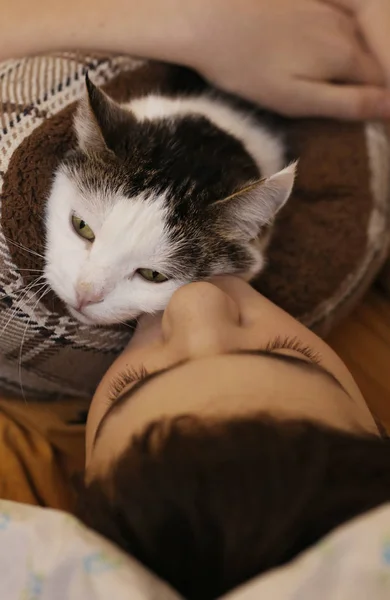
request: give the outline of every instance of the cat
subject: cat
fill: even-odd
[[[175,290],[189,282],[203,280],[222,274],[235,274],[249,281],[262,270],[265,264],[265,250],[271,235],[275,217],[291,195],[297,163],[287,164],[284,138],[252,111],[239,105],[228,96],[210,87],[180,95],[167,95],[157,90],[120,105],[91,82],[87,74],[85,97],[80,101],[74,121],[77,146],[63,161],[56,171],[45,214],[46,235],[45,276],[52,289],[65,304],[71,315],[83,323],[101,325],[130,321],[143,313],[153,313],[164,309]]]

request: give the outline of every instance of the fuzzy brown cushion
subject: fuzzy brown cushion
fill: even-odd
[[[21,373],[24,393],[28,395],[56,394],[90,396],[101,376],[128,339],[128,331],[115,328],[93,328],[76,323],[55,298],[36,304],[37,297],[24,293],[26,285],[34,279],[26,269],[42,269],[44,234],[42,216],[54,169],[74,141],[72,121],[77,99],[84,93],[84,74],[87,68],[92,72],[94,81],[119,101],[127,100],[157,78],[161,88],[169,90],[170,83],[164,65],[145,63],[126,57],[86,56],[64,54],[6,62],[0,65],[0,86],[2,109],[0,116],[0,180],[1,204],[0,262],[0,386],[19,392]],[[307,325],[323,334],[351,309],[375,276],[387,255],[389,223],[388,198],[389,149],[387,139],[380,125],[341,124],[336,122],[307,120],[286,123],[287,136],[295,154],[300,155],[299,174],[293,196],[280,216],[269,252],[269,265],[254,286]]]

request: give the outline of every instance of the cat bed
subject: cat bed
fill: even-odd
[[[101,376],[128,340],[129,329],[117,327],[99,328],[82,325],[69,316],[59,302],[50,295],[40,302],[45,290],[43,281],[39,279],[43,265],[44,237],[43,216],[53,171],[74,142],[72,121],[77,101],[85,92],[84,75],[88,69],[94,82],[119,101],[124,101],[157,78],[162,88],[170,89],[163,64],[145,62],[122,56],[62,54],[8,61],[0,64],[0,181],[1,203],[0,260],[0,387],[29,396],[57,395],[90,397]],[[299,171],[294,194],[278,217],[275,233],[268,252],[268,266],[254,283],[255,288],[323,336],[353,307],[377,274],[388,254],[389,228],[389,146],[385,131],[380,124],[352,124],[315,120],[286,122],[287,137],[295,155],[300,156]]]

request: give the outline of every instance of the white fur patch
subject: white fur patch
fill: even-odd
[[[200,115],[208,119],[220,129],[240,140],[261,171],[262,176],[269,177],[281,169],[284,165],[284,143],[271,131],[250,116],[241,112],[216,98],[205,96],[186,98],[169,98],[151,94],[122,105],[122,108],[130,110],[139,121],[165,119],[189,115]]]
[[[94,195],[82,196],[74,183],[65,173],[59,172],[56,176],[47,207],[46,221],[47,231],[47,241],[45,275],[52,288],[68,306],[71,312],[81,320],[94,323],[110,323],[130,320],[144,312],[153,312],[164,309],[172,294],[183,282],[172,280],[158,284],[146,281],[135,271],[141,267],[164,273],[168,266],[173,248],[164,228],[165,218],[164,197],[149,199],[144,197],[126,198],[120,194],[111,197],[109,204],[105,198]],[[77,291],[86,288],[105,297],[102,302],[88,305],[83,311],[84,318],[71,308],[77,306]],[[73,229],[71,218],[73,211],[87,222],[94,232],[96,241],[92,244],[79,237]]]
[[[136,273],[137,269],[146,268],[169,275],[169,268],[174,250],[165,228],[166,214],[163,196],[127,198],[120,192],[114,194],[108,187],[95,192],[85,190],[82,194],[74,180],[64,171],[59,170],[56,175],[47,207],[46,218],[47,241],[45,273],[48,282],[56,293],[67,305],[71,313],[83,322],[105,324],[127,321],[143,313],[154,312],[164,309],[174,291],[186,282],[173,279],[159,284],[148,282]],[[150,95],[122,105],[126,109],[130,110],[139,121],[147,120],[172,119],[179,116],[198,115],[205,117],[215,126],[238,139],[256,163],[263,176],[270,177],[282,169],[284,161],[284,143],[270,130],[245,113],[241,112],[215,97],[203,95],[198,97],[173,99],[155,95]],[[71,220],[72,212],[84,220],[94,232],[96,238],[92,244],[82,238],[74,231]],[[90,298],[103,298],[101,302],[92,303],[84,307],[82,316],[76,309],[80,296],[88,292]],[[264,260],[263,254],[252,247],[254,263],[250,276],[261,270]],[[90,129],[81,129],[81,141],[91,135]]]

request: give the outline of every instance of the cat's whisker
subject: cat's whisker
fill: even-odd
[[[116,319],[116,323],[123,325],[128,328],[132,330],[135,330],[135,327],[130,324],[119,319]]]
[[[28,404],[27,401],[24,390],[22,376],[22,360],[23,348],[25,340],[29,325],[31,321],[31,315],[28,320],[22,337],[19,355],[18,368],[18,372],[20,387],[23,399],[26,405]]]
[[[42,281],[41,280],[45,278],[43,277],[45,276],[41,275],[31,282],[26,286],[16,291],[19,293],[19,297],[16,298],[16,303],[18,307],[20,305],[22,301],[28,293],[30,291],[35,287],[38,285],[42,285]]]
[[[8,326],[16,315],[18,311],[19,307],[19,299],[18,298],[14,305],[10,306],[11,313],[5,324],[1,330],[0,332],[0,336],[4,333]],[[4,297],[9,297],[9,295],[8,295]]]
[[[133,324],[135,325],[131,326],[134,331],[135,331],[139,324],[139,317],[137,317],[131,320],[135,323]]]
[[[42,222],[46,223],[46,216],[41,214],[36,214]]]
[[[18,311],[23,300],[27,295],[35,286],[39,285],[40,287],[37,292],[33,294],[32,298],[39,292],[43,285],[49,285],[45,283],[43,284],[39,280],[43,278],[43,276],[41,276],[21,290],[20,291],[21,294],[19,298],[16,299],[15,304],[12,308],[11,314],[3,327],[0,332],[0,336],[3,334],[16,315]],[[4,296],[6,297],[10,295]]]
[[[14,269],[11,267],[7,267],[7,266],[1,269],[0,268],[0,273],[3,269],[3,271],[10,272],[16,272],[14,273],[23,272],[42,272],[43,274],[44,270],[42,269],[36,269],[22,268],[18,268]]]
[[[23,348],[25,341],[26,335],[33,315],[36,308],[39,303],[48,292],[50,290],[50,286],[48,284],[44,284],[44,290],[42,294],[41,294],[36,302],[33,307],[32,312],[28,320],[22,337],[20,349],[19,353],[18,370],[19,379],[20,387],[23,399],[26,405],[27,401],[26,396],[24,390],[22,378],[22,366]],[[42,288],[41,286],[40,290],[41,292]]]
[[[9,324],[17,313],[21,306],[28,293],[32,291],[35,287],[40,286],[36,293],[33,294],[32,298],[39,292],[43,285],[41,280],[45,277],[41,275],[29,284],[17,291],[18,294],[15,299],[15,304],[11,307],[12,309],[11,315],[0,332],[0,336],[5,331]],[[12,294],[6,293],[0,297],[0,301],[11,297]]]
[[[22,299],[23,301],[26,296],[34,287],[38,286],[38,288],[32,295],[30,299],[32,302],[35,298],[41,291],[45,286],[49,287],[47,283],[45,281],[44,283],[40,282],[41,283],[36,283],[35,285],[30,287],[29,289],[25,291],[21,298],[19,298],[16,302],[16,304],[14,310],[3,331],[5,330],[5,329],[21,307]],[[36,304],[34,307],[35,308]]]
[[[44,258],[41,254],[35,251],[21,243],[13,240],[7,236],[3,234],[5,240],[9,243],[21,249],[26,251],[31,254],[33,254],[40,257],[40,258]]]
[[[40,276],[40,277],[36,279],[31,282],[26,286],[18,290],[15,292],[20,294],[26,291],[35,285],[36,282],[44,276]],[[0,296],[0,300],[2,300],[8,297],[11,297],[11,294],[5,292],[3,296]]]
[[[44,282],[39,282],[37,283],[28,290],[27,292],[29,292],[35,287],[39,287],[37,288],[39,289],[35,290],[30,299],[30,301],[34,300],[35,298],[40,292],[43,288],[44,287],[49,287],[49,285],[46,281]]]
[[[43,269],[22,269],[20,270],[28,271],[28,273],[35,276],[39,273],[43,273],[42,274],[39,278],[44,277],[45,273],[44,273]],[[9,271],[12,275],[17,272],[13,272],[5,267],[4,270],[5,272],[9,273]],[[3,283],[3,285],[10,285],[10,282],[5,283],[7,284]],[[38,280],[34,279],[33,283]],[[26,289],[25,287],[20,289],[22,289],[22,290]],[[18,280],[14,279],[13,282],[14,282]],[[1,268],[0,270],[0,275],[1,273]],[[17,292],[21,290],[16,290]],[[26,285],[30,285],[31,281],[29,284]]]
[[[9,243],[20,249],[25,251],[32,255],[36,256],[42,259],[46,258],[41,254],[29,248],[18,242],[16,242],[4,235],[5,240]]]
[[[0,337],[4,333],[8,326],[10,324],[14,317],[17,313],[18,309],[18,305],[14,306],[16,307],[11,307],[13,308],[10,316],[6,322],[4,326],[0,332]]]
[[[45,275],[41,275],[37,277],[34,279],[20,290],[27,290],[31,287],[32,287],[38,282],[45,277],[43,276]]]

